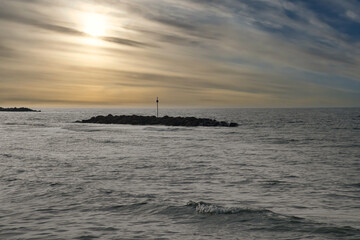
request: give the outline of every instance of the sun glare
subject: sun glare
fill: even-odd
[[[104,16],[103,16],[99,14],[91,13],[84,15],[84,27],[83,31],[87,34],[93,37],[100,37],[105,35],[106,33],[106,22]]]

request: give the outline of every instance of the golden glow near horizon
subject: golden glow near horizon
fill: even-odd
[[[83,31],[87,34],[95,38],[105,36],[106,34],[107,27],[107,23],[105,17],[103,15],[95,13],[85,13],[83,17],[83,23],[84,27]]]

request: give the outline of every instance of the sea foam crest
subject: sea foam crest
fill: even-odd
[[[217,214],[234,214],[238,213],[242,211],[241,209],[228,207],[224,207],[213,205],[199,205],[196,207],[196,211],[199,213]]]
[[[249,213],[256,213],[271,212],[268,210],[254,210],[246,208],[230,207],[224,207],[200,201],[200,202],[189,201],[186,205],[192,207],[196,209],[196,212],[206,214],[230,214]]]

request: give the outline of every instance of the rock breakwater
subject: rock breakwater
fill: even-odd
[[[106,116],[99,115],[86,120],[78,121],[76,122],[81,123],[87,123],[110,124],[120,124],[143,125],[154,125],[177,126],[181,126],[192,127],[196,126],[215,127],[237,127],[239,124],[232,122],[219,121],[211,119],[206,118],[184,117],[172,117],[168,116],[160,117],[150,116],[128,115],[124,115],[114,116],[110,114]]]
[[[28,108],[23,107],[17,108],[18,107],[8,108],[4,108],[0,107],[0,111],[7,112],[42,112],[39,110],[35,110]]]

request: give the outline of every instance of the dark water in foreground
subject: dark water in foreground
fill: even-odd
[[[173,109],[164,110],[161,114],[206,117],[238,122],[239,128],[215,128],[77,124],[73,122],[99,114],[153,114],[152,110],[126,109],[46,109],[40,113],[0,113],[0,239],[360,239],[360,109],[263,109],[185,110]]]

